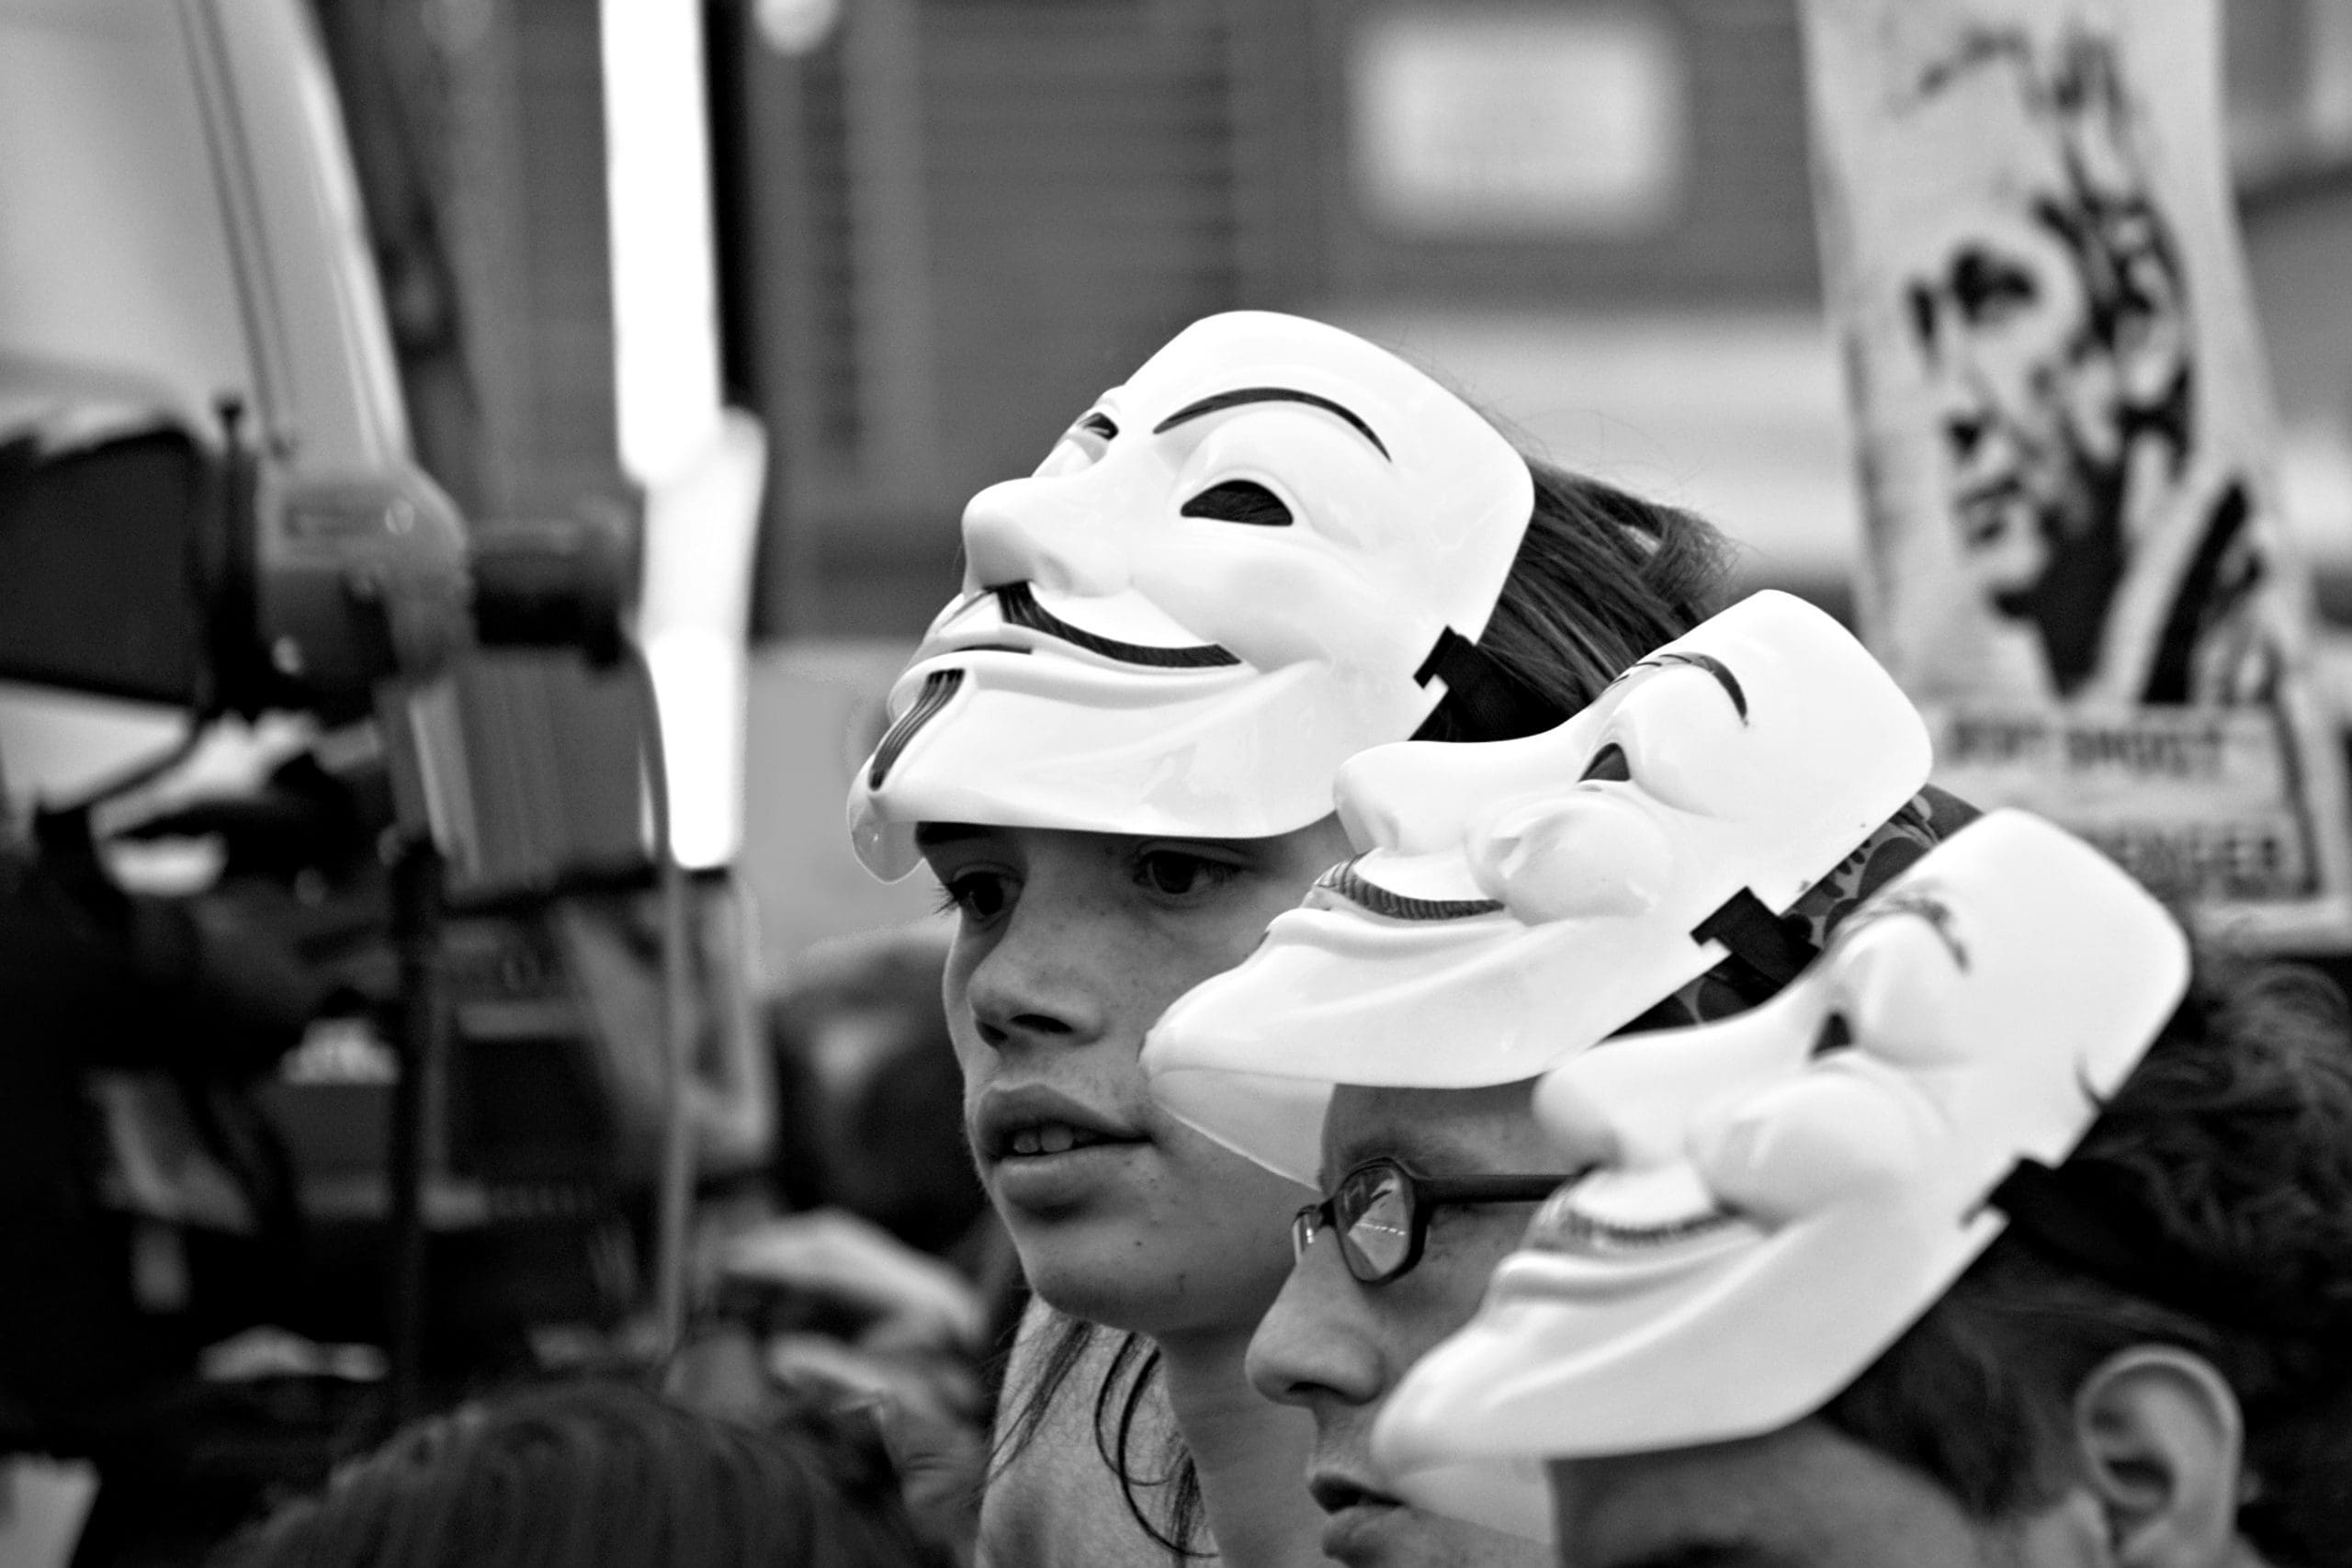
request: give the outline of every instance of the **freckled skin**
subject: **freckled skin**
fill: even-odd
[[[1144,1136],[1141,1144],[1091,1156],[1086,1179],[1044,1201],[1009,1201],[1004,1173],[982,1154],[981,1171],[1012,1234],[1033,1288],[1054,1306],[1097,1322],[1153,1335],[1249,1331],[1288,1271],[1287,1218],[1309,1194],[1166,1116],[1150,1100],[1137,1060],[1146,1030],[1179,994],[1245,958],[1274,915],[1293,907],[1323,871],[1351,852],[1334,819],[1290,834],[1256,840],[1186,840],[1022,828],[966,829],[924,843],[929,864],[963,911],[943,988],[971,1116],[991,1089],[1046,1085]]]

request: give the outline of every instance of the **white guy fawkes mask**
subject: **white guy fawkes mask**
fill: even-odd
[[[963,592],[938,615],[890,697],[893,726],[852,787],[849,819],[858,854],[876,874],[896,878],[913,867],[912,825],[926,820],[1212,838],[1255,838],[1296,830],[1329,814],[1333,773],[1355,751],[1410,736],[1447,692],[1429,662],[1446,631],[1475,643],[1486,626],[1527,527],[1534,495],[1526,462],[1484,418],[1418,369],[1340,329],[1281,314],[1237,311],[1196,321],[1095,403],[1030,476],[987,488],[965,510]]]
[[[1634,1037],[1569,1061],[1538,1085],[1535,1110],[1568,1159],[1595,1168],[1552,1198],[1495,1275],[1477,1317],[1407,1374],[1374,1428],[1374,1453],[1408,1499],[1445,1510],[1419,1483],[1479,1457],[1586,1457],[1691,1446],[1769,1432],[1813,1413],[1845,1387],[1948,1289],[2007,1223],[1986,1197],[2023,1159],[2058,1167],[2141,1058],[2187,988],[2187,940],[2158,902],[2098,852],[2044,820],[2009,809],[1987,815],[1941,844],[1850,918],[1813,969],[1757,1010],[1713,1024]]]
[[[1583,711],[1546,734],[1484,744],[1393,744],[1355,758],[1340,773],[1340,813],[1361,856],[1325,876],[1299,908],[1279,916],[1250,959],[1180,998],[1149,1033],[1142,1057],[1155,1097],[1177,1117],[1285,1176],[1314,1181],[1323,1114],[1333,1084],[1461,1089],[1531,1078],[1625,1025],[1757,937],[1753,924],[1718,919],[1727,905],[1769,926],[1919,791],[1930,769],[1930,746],[1921,719],[1884,671],[1830,615],[1797,598],[1771,591],[1753,595],[1640,660]],[[1809,949],[1786,963],[1782,980],[1803,966]]]

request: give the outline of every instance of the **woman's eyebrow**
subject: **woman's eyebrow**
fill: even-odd
[[[1362,434],[1385,458],[1393,460],[1387,447],[1362,417],[1335,400],[1304,390],[1275,387],[1240,389],[1203,398],[1176,411],[1154,427],[1153,434],[1161,434],[1189,421],[1232,407],[1259,402],[1290,401],[1318,408],[1337,415]]]

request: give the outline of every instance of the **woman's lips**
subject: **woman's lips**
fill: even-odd
[[[1097,1110],[1059,1090],[1035,1085],[1007,1089],[992,1089],[981,1099],[973,1119],[973,1141],[984,1162],[994,1163],[1010,1159],[1046,1158],[1105,1145],[1146,1142],[1143,1132],[1119,1117]]]
[[[1122,1140],[1110,1139],[1090,1129],[1057,1122],[1016,1128],[1010,1135],[1006,1158],[1058,1155],[1073,1150]]]
[[[1402,1501],[1340,1476],[1317,1476],[1310,1483],[1310,1494],[1328,1517],[1320,1545],[1326,1556],[1343,1562],[1381,1560],[1377,1546],[1383,1531],[1406,1517]]]

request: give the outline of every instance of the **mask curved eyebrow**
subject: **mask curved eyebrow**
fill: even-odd
[[[1153,430],[1154,434],[1162,434],[1181,424],[1222,410],[1257,402],[1289,401],[1322,409],[1340,418],[1366,438],[1384,458],[1393,461],[1387,447],[1362,417],[1335,400],[1300,389],[1273,387],[1239,389],[1212,395],[1182,407],[1161,421]]]
[[[1924,891],[1895,891],[1866,903],[1838,928],[1840,944],[1866,926],[1897,916],[1913,916],[1925,921],[1947,948],[1959,969],[1965,973],[1970,966],[1968,951],[1959,932],[1958,924],[1951,906]]]
[[[1636,670],[1677,665],[1699,669],[1711,675],[1723,687],[1744,724],[1748,720],[1748,708],[1743,687],[1736,675],[1725,663],[1711,655],[1696,652],[1668,651],[1638,660],[1609,683],[1612,686],[1624,681]]]

